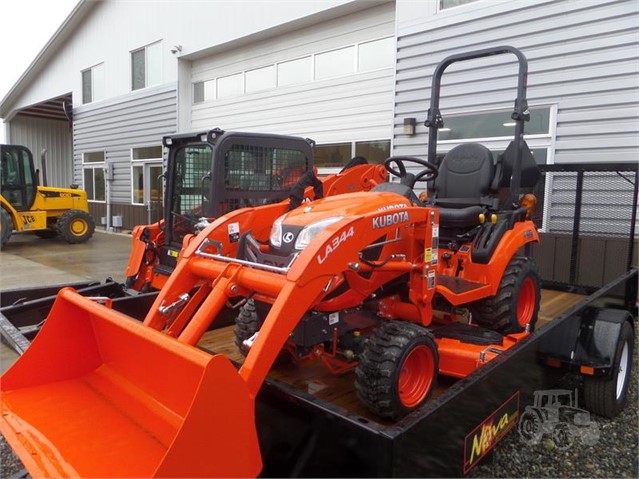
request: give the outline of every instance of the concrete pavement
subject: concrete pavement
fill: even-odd
[[[122,234],[109,234],[97,231],[87,243],[72,245],[67,243],[60,238],[42,239],[30,234],[14,234],[0,253],[0,290],[37,286],[59,285],[88,280],[104,281],[108,276],[119,282],[124,282],[124,274],[130,251],[131,236]],[[5,345],[0,343],[0,372],[4,371],[17,359],[17,354]]]
[[[103,280],[110,277],[119,282],[124,281],[124,274],[129,255],[131,242],[130,235],[105,233],[97,231],[87,243],[71,245],[60,238],[42,239],[30,234],[14,234],[0,253],[0,290],[23,287],[53,285],[86,280]]]

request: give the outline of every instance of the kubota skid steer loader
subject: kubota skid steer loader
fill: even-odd
[[[60,293],[45,326],[19,361],[1,378],[0,429],[34,476],[127,477],[180,477],[251,476],[261,472],[261,458],[254,421],[254,401],[276,358],[283,352],[323,358],[337,373],[356,367],[358,397],[377,414],[393,419],[412,411],[426,401],[439,373],[463,378],[527,336],[535,324],[539,301],[539,281],[531,260],[516,253],[539,239],[527,205],[519,203],[519,186],[533,180],[534,163],[523,176],[521,165],[530,159],[523,138],[523,123],[527,118],[525,94],[526,59],[513,47],[501,47],[448,57],[436,68],[429,120],[429,162],[416,160],[426,168],[416,176],[405,169],[406,158],[390,158],[385,165],[400,175],[400,183],[379,185],[371,191],[327,197],[293,208],[280,204],[237,210],[217,219],[197,236],[186,236],[180,260],[142,324],[68,289]],[[513,119],[517,124],[515,140],[497,173],[481,145],[451,153],[438,168],[433,163],[437,131],[443,124],[438,109],[439,79],[449,63],[510,52],[519,59],[519,86]],[[258,331],[246,340],[246,358],[238,370],[224,354],[209,355],[195,346],[226,304],[249,300],[268,305],[268,312],[258,319]],[[438,319],[433,310],[461,305],[473,311],[471,324],[456,325],[450,315]],[[461,197],[451,198],[447,186],[457,173],[480,180]],[[418,179],[433,181],[437,194],[424,204],[412,189]],[[491,184],[511,187],[511,200],[505,206],[486,198]],[[317,322],[324,336],[311,330]]]

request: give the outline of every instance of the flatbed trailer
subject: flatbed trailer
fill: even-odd
[[[591,192],[583,186],[584,176],[616,178],[622,183],[631,181],[630,216],[624,219],[624,234],[615,235],[627,249],[614,253],[623,259],[621,268],[604,284],[582,281],[581,265],[590,261],[582,256],[590,251],[578,223],[564,239],[552,238],[562,260],[551,260],[553,267],[562,262],[569,268],[545,276],[539,321],[535,332],[463,380],[441,377],[432,398],[424,406],[396,422],[379,419],[361,406],[354,393],[352,372],[332,377],[319,363],[275,364],[256,400],[256,423],[264,466],[261,475],[265,477],[301,476],[306,477],[457,477],[468,474],[506,434],[515,430],[526,405],[532,404],[533,392],[559,387],[567,373],[577,373],[591,379],[615,381],[617,347],[625,323],[636,329],[637,279],[635,236],[637,205],[637,165],[625,164],[611,168],[595,167],[589,168],[544,167],[546,174],[567,173],[582,177],[582,190],[575,198],[573,222],[579,223]],[[238,366],[244,359],[235,348],[231,323],[222,321],[204,335],[198,346],[213,353],[224,353]],[[143,318],[145,295],[123,296],[113,298],[113,307],[139,319]],[[26,314],[28,301],[22,301],[22,311],[1,309],[2,319],[13,325]],[[597,277],[610,278],[608,270]],[[15,330],[29,326],[21,323]]]

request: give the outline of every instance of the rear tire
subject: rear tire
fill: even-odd
[[[634,331],[629,321],[624,321],[616,350],[611,378],[584,377],[584,394],[585,408],[591,412],[604,417],[613,418],[619,414],[625,405],[631,377],[632,369],[634,338]]]
[[[0,248],[3,248],[10,238],[12,234],[13,230],[13,223],[9,214],[5,209],[0,207]]]
[[[543,436],[542,419],[535,410],[526,410],[522,415],[518,427],[521,441],[527,445],[531,445],[538,444]]]
[[[519,333],[525,330],[534,331],[538,316],[540,301],[540,281],[536,266],[533,260],[527,257],[513,257],[505,270],[496,295],[476,302],[470,306],[473,322],[481,326],[504,334]]]
[[[438,355],[436,345],[432,334],[422,326],[395,320],[382,323],[366,342],[357,367],[355,384],[358,396],[362,403],[376,414],[384,418],[397,419],[420,407],[429,397],[436,382],[438,370]]]
[[[234,331],[235,339],[235,343],[242,356],[247,356],[249,349],[242,343],[252,337],[255,333],[259,331],[261,324],[255,306],[254,300],[250,299],[240,308],[238,316],[236,317]]]
[[[95,224],[91,215],[81,210],[69,210],[62,214],[57,221],[57,228],[60,234],[65,241],[72,244],[87,242],[93,235],[95,228]]]

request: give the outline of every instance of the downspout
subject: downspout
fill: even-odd
[[[107,161],[105,169],[106,190],[105,194],[106,198],[106,225],[105,227],[107,232],[112,232],[113,230],[112,226],[111,209],[111,183],[113,180],[113,164]]]

